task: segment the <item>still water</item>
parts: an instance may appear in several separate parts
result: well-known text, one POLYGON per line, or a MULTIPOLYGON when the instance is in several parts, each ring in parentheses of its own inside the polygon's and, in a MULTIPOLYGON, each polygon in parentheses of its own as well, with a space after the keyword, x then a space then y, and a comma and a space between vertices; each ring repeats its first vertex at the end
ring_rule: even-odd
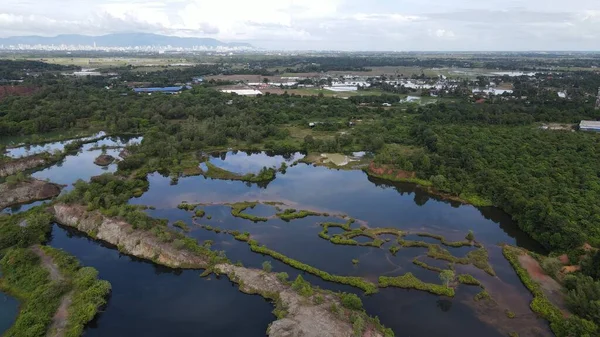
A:
MULTIPOLYGON (((393 227, 414 232, 426 232, 444 235, 449 240, 461 240, 472 229, 477 240, 486 246, 497 277, 492 277, 473 267, 456 265, 457 273, 468 272, 480 279, 502 308, 500 316, 506 308, 526 318, 511 321, 510 330, 529 337, 529 328, 534 328, 544 336, 548 333, 547 322, 535 318, 528 307, 531 297, 501 253, 498 243, 507 243, 543 252, 506 214, 494 208, 479 208, 440 200, 409 184, 393 184, 369 177, 361 171, 340 171, 300 164, 289 168, 266 186, 234 181, 208 179, 201 176, 181 178, 177 185, 171 185, 171 179, 155 173, 148 176, 150 188, 142 197, 132 199, 131 203, 156 207, 148 213, 156 217, 184 221, 193 228, 188 235, 201 241, 211 240, 215 250, 224 250, 232 262, 240 261, 246 266, 259 268, 264 260, 271 261, 274 271, 285 271, 294 279, 300 272, 268 257, 252 253, 246 243, 235 241, 231 236, 205 231, 199 224, 251 233, 252 237, 275 251, 333 274, 363 277, 374 282, 381 276, 397 276, 410 272, 427 282, 440 283, 438 274, 412 264, 414 258, 447 269, 447 263, 426 258, 426 248, 403 248, 395 256, 388 252, 394 241, 394 236, 380 248, 335 245, 318 237, 321 221, 344 222, 333 216, 309 217, 288 222, 275 218, 257 223, 231 216, 231 207, 219 203, 242 201, 281 201, 294 208, 348 215, 371 227, 393 227), (205 210, 206 217, 193 221, 191 213, 176 209, 181 201, 212 204, 198 207, 205 210), (353 264, 351 259, 359 259, 359 264, 353 264)), ((121 255, 116 250, 55 226, 50 244, 74 254, 84 264, 98 269, 101 277, 113 283, 113 293, 105 312, 87 329, 86 336, 166 335, 173 336, 264 336, 267 325, 274 319, 271 305, 259 297, 241 294, 227 279, 200 279, 198 271, 175 271, 121 255)), ((379 316, 382 323, 395 331, 397 336, 505 336, 507 330, 493 319, 498 312, 482 312, 471 298, 481 289, 476 287, 460 286, 454 299, 444 298, 419 291, 387 288, 372 296, 364 296, 358 289, 325 281, 310 275, 303 275, 308 281, 323 288, 361 294, 367 313, 379 316)), ((64 162, 37 173, 58 183, 71 184, 78 178, 88 180, 91 176, 105 172, 91 163, 98 154, 85 148, 78 154, 67 158, 64 162)), ((211 157, 212 164, 238 173, 255 172, 264 166, 279 167, 283 161, 289 166, 303 155, 274 156, 236 152, 211 157)), ((260 205, 245 212, 258 216, 271 217, 278 211, 272 206, 260 205)), ((448 248, 454 256, 465 256, 472 247, 448 248)), ((418 238, 423 241, 437 243, 434 239, 418 238)))
POLYGON ((2 293, 0 293, 0 335, 2 335, 13 323, 18 313, 18 301, 12 297, 2 293))

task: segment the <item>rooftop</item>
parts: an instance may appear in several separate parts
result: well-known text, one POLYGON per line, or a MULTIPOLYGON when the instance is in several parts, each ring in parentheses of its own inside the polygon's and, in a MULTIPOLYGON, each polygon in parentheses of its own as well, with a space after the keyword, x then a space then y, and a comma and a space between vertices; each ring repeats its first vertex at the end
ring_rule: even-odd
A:
POLYGON ((581 121, 580 124, 580 128, 596 128, 600 129, 600 121, 581 121))

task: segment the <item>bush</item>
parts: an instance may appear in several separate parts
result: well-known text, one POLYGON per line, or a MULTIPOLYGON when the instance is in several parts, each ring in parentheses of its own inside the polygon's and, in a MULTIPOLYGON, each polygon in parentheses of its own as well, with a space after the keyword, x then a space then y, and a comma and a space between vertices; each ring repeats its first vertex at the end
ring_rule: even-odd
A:
POLYGON ((356 295, 351 293, 342 293, 341 296, 341 302, 343 307, 353 310, 362 310, 363 306, 362 300, 356 295))
POLYGON ((475 239, 474 234, 472 230, 469 230, 469 231, 465 238, 469 241, 473 241, 475 239))
POLYGON ((542 269, 551 277, 555 277, 562 267, 562 263, 557 258, 553 258, 549 257, 548 258, 544 258, 541 264, 542 269))
POLYGON ((292 289, 299 293, 300 295, 306 297, 310 297, 313 293, 312 285, 303 279, 301 275, 298 275, 298 276, 294 281, 292 284, 292 289))
POLYGON ((277 274, 277 278, 280 282, 285 283, 287 283, 289 278, 289 275, 285 272, 281 272, 277 274))
POLYGON ((272 266, 270 262, 271 261, 264 261, 262 264, 262 269, 266 272, 271 272, 272 270, 272 266))

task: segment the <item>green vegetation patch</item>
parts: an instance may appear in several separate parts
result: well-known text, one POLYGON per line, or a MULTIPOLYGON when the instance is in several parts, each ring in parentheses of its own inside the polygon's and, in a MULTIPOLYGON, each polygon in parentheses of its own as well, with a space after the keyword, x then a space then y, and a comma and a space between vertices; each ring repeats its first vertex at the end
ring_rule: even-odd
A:
POLYGON ((454 256, 446 249, 438 245, 428 245, 428 251, 427 256, 432 258, 437 259, 445 260, 452 263, 465 264, 472 264, 476 267, 484 271, 493 276, 495 276, 495 272, 489 262, 487 250, 485 248, 481 248, 468 252, 467 256, 459 258, 454 256))
POLYGON ((274 251, 264 246, 260 246, 254 242, 250 242, 250 247, 253 252, 259 253, 264 255, 268 255, 288 265, 319 277, 327 281, 350 285, 363 290, 368 294, 377 293, 377 286, 374 284, 359 277, 344 276, 332 275, 328 273, 306 264, 290 258, 284 255, 274 251))
POLYGON ((275 179, 277 170, 271 168, 263 167, 257 174, 251 173, 246 174, 242 175, 228 171, 217 166, 213 164, 209 161, 205 161, 207 168, 206 172, 202 172, 203 175, 210 178, 228 180, 237 180, 242 181, 259 183, 260 182, 269 182, 275 179))
POLYGON ((304 218, 310 216, 320 216, 323 214, 321 213, 305 210, 300 210, 298 211, 294 209, 287 209, 280 213, 277 213, 276 216, 285 221, 290 221, 296 219, 304 218))
POLYGON ((68 278, 72 289, 71 305, 68 310, 69 314, 65 331, 65 336, 70 337, 77 337, 82 335, 85 325, 93 319, 99 311, 101 307, 105 305, 107 297, 111 291, 111 284, 107 281, 98 279, 98 271, 90 267, 81 267, 76 259, 72 256, 63 251, 52 248, 44 245, 42 249, 47 255, 51 256, 53 260, 59 267, 62 274, 68 278))
POLYGON ((473 276, 469 274, 459 274, 457 278, 460 283, 468 285, 472 285, 479 286, 483 287, 480 281, 478 280, 473 276))
POLYGON ((255 222, 263 222, 268 221, 268 218, 263 217, 259 217, 242 212, 249 208, 253 208, 257 206, 260 202, 237 202, 239 203, 228 204, 231 208, 231 214, 236 217, 241 218, 255 222))
POLYGON ((442 270, 444 269, 433 266, 432 266, 426 263, 415 258, 412 263, 423 268, 429 270, 440 273, 440 272, 444 271, 442 270))
POLYGON ((173 226, 179 228, 185 232, 189 232, 190 231, 190 227, 183 221, 179 220, 175 222, 174 221, 173 226))
POLYGON ((455 293, 454 289, 447 286, 429 283, 426 283, 422 281, 409 272, 401 276, 393 277, 379 276, 379 287, 395 287, 409 289, 413 289, 425 291, 435 294, 445 296, 453 297, 455 293))

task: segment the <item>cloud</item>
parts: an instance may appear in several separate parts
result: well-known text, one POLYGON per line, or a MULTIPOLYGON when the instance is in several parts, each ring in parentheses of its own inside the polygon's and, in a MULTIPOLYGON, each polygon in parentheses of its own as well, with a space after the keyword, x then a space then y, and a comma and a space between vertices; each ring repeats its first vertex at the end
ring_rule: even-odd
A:
POLYGON ((543 0, 489 0, 485 2, 430 0, 406 0, 401 2, 390 0, 257 0, 251 1, 233 0, 35 0, 3 0, 0 4, 0 36, 29 35, 53 35, 69 33, 80 33, 92 35, 135 31, 184 36, 208 36, 227 41, 247 41, 266 48, 283 49, 399 50, 469 50, 598 49, 596 41, 600 40, 600 3, 596 0, 571 0, 568 4, 543 0))

